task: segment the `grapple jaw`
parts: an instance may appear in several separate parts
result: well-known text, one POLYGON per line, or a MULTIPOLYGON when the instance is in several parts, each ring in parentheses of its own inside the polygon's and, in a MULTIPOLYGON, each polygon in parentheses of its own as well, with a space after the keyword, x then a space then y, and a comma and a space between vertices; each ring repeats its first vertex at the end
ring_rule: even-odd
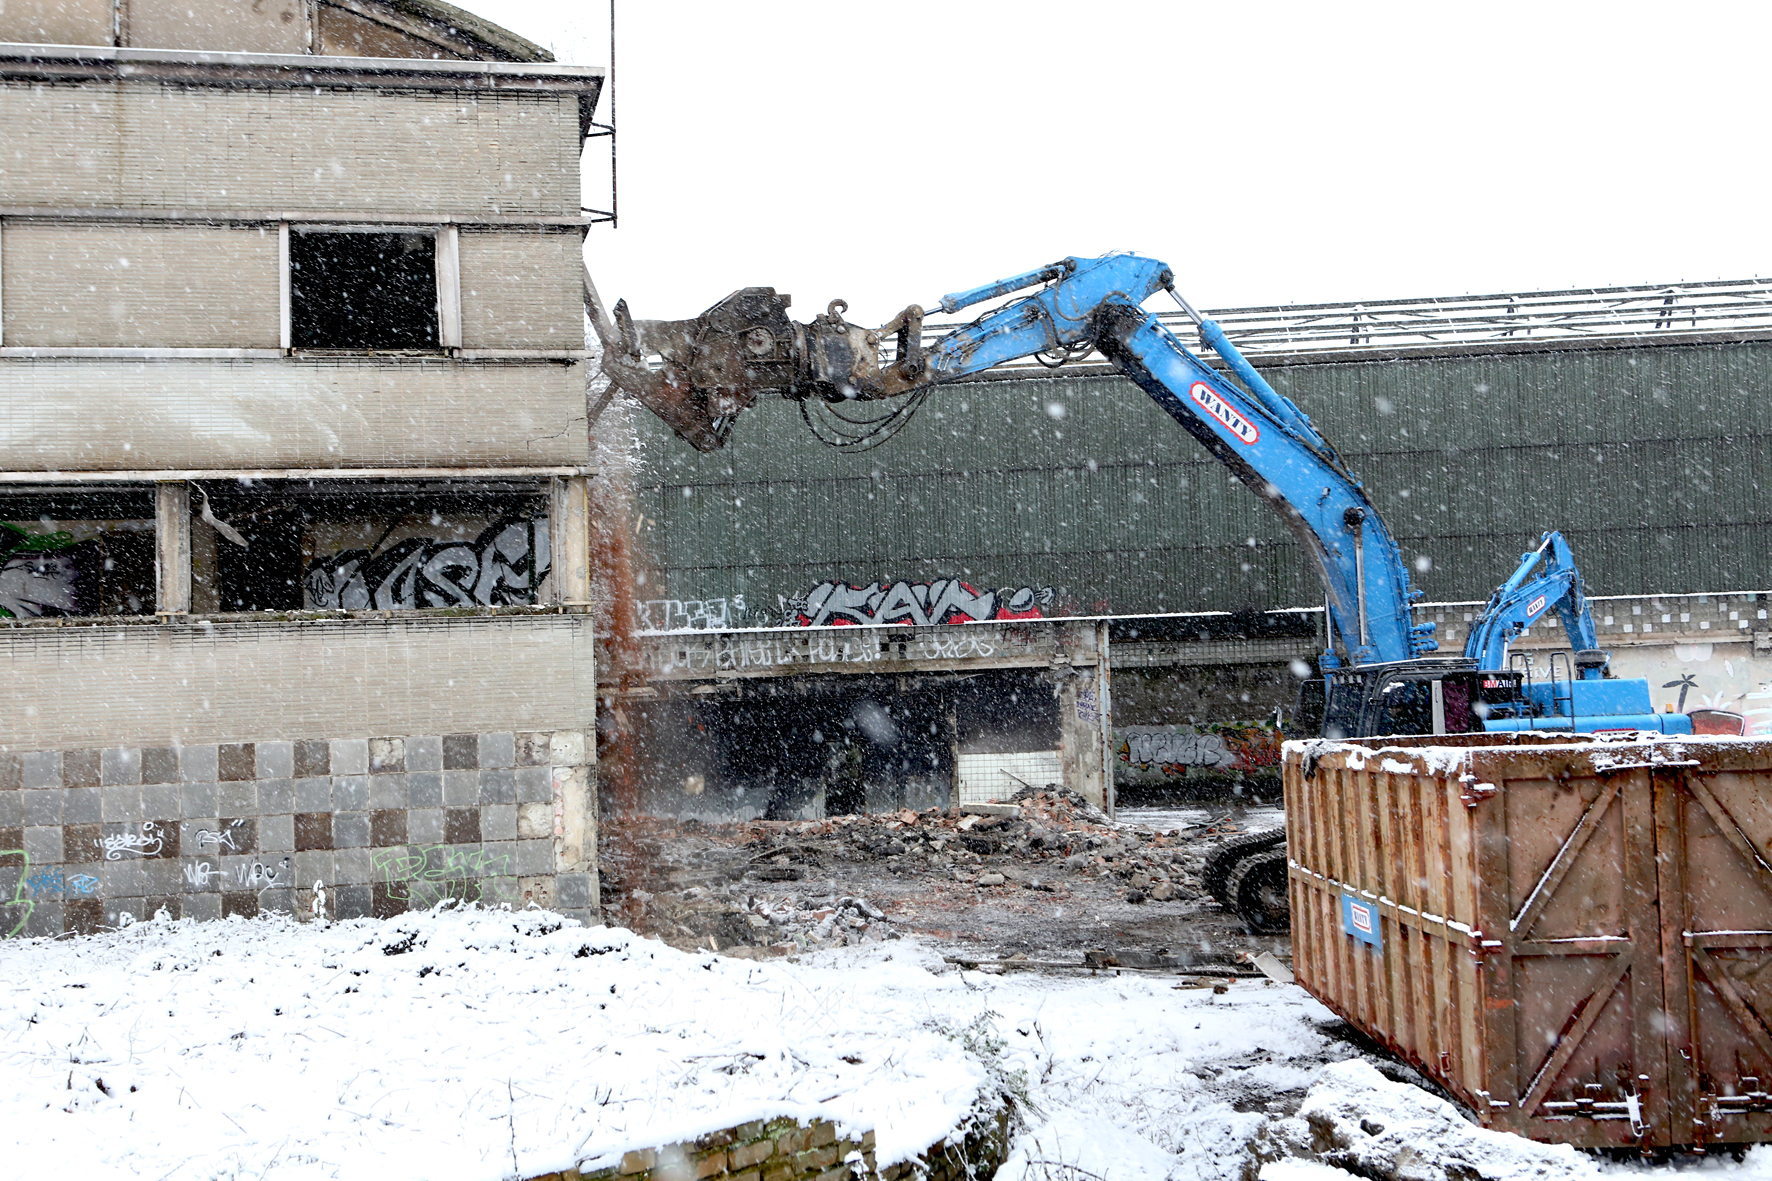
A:
MULTIPOLYGON (((770 391, 794 400, 815 397, 831 402, 889 397, 915 389, 924 371, 921 346, 922 308, 910 307, 882 329, 867 329, 842 320, 846 305, 836 300, 809 324, 795 323, 785 314, 792 300, 770 288, 757 287, 739 290, 690 320, 633 320, 623 300, 614 309, 613 325, 603 317, 598 331, 604 342, 603 370, 614 387, 641 402, 698 451, 711 452, 723 446, 738 415, 770 391), (883 333, 898 333, 897 359, 882 367, 880 350, 883 333)), ((587 304, 595 297, 587 282, 587 304)))

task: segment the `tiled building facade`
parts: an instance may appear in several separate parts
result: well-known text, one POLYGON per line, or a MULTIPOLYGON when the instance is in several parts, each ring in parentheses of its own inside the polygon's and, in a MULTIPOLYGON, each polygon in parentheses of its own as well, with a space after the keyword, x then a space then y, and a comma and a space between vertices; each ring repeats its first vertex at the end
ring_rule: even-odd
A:
POLYGON ((590 615, 580 153, 602 85, 600 69, 555 65, 543 49, 443 4, 293 0, 256 12, 234 4, 88 0, 0 10, 0 431, 0 938, 78 932, 164 913, 203 918, 274 910, 344 919, 455 900, 552 907, 595 918, 595 668, 590 615))

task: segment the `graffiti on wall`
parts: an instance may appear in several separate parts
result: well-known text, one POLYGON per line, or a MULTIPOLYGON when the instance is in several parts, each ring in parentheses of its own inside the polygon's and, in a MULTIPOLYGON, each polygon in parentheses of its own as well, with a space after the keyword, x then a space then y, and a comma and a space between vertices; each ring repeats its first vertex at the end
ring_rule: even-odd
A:
POLYGON ((93 875, 81 873, 65 877, 61 867, 51 866, 37 871, 24 878, 24 884, 35 897, 58 895, 73 897, 91 896, 99 885, 99 879, 93 875))
POLYGON ((723 630, 737 626, 748 608, 744 596, 739 595, 729 598, 723 597, 698 600, 657 599, 638 602, 639 629, 643 631, 694 631, 723 630))
POLYGON ((98 538, 76 542, 69 532, 30 533, 13 525, 0 523, 0 617, 26 618, 100 614, 101 608, 99 590, 100 572, 108 567, 107 547, 98 538))
POLYGON ((776 595, 776 610, 747 602, 744 594, 698 599, 652 599, 637 603, 639 630, 646 632, 718 631, 745 628, 875 624, 922 625, 1041 618, 1057 597, 1056 588, 1027 586, 983 592, 961 580, 941 579, 929 583, 875 582, 865 585, 828 580, 792 597, 776 595))
POLYGON ((493 903, 512 900, 513 891, 507 882, 498 881, 511 873, 511 856, 482 849, 463 849, 446 845, 434 845, 410 850, 379 850, 372 856, 372 869, 385 885, 391 898, 429 906, 450 898, 458 902, 480 902, 493 903))
POLYGON ((0 849, 0 864, 11 862, 20 867, 21 871, 12 889, 10 898, 0 893, 0 938, 14 938, 23 930, 35 908, 35 904, 27 892, 28 885, 29 857, 25 849, 0 849))
POLYGON ((105 852, 105 859, 115 861, 127 856, 147 858, 158 854, 164 846, 164 838, 156 822, 145 822, 140 827, 140 832, 124 832, 102 838, 101 845, 105 852))
POLYGON ((1743 714, 1748 735, 1772 735, 1772 653, 1756 652, 1750 639, 1740 642, 1627 646, 1614 647, 1611 672, 1620 678, 1647 678, 1654 707, 1661 711, 1672 705, 1677 713, 1709 708, 1743 714))
POLYGON ((823 581, 797 597, 781 600, 783 626, 891 624, 915 625, 960 624, 980 621, 1043 618, 1042 609, 1052 603, 1056 594, 1052 587, 1036 588, 1028 586, 983 592, 958 579, 939 579, 930 583, 873 582, 863 586, 841 581, 823 581))
POLYGON ((303 578, 307 607, 324 609, 367 610, 524 605, 536 602, 537 590, 550 569, 549 518, 505 517, 485 529, 474 540, 406 538, 380 550, 350 549, 311 561, 303 578))
POLYGON ((968 634, 925 635, 907 640, 891 640, 869 636, 843 640, 825 633, 796 638, 766 635, 756 638, 718 636, 705 643, 651 647, 646 653, 647 667, 658 674, 739 671, 755 668, 804 667, 823 664, 866 664, 891 660, 954 660, 991 657, 1003 653, 1032 654, 1037 643, 1032 635, 968 634))
POLYGON ((1260 724, 1197 724, 1115 728, 1114 748, 1121 767, 1120 776, 1130 775, 1129 782, 1168 782, 1186 776, 1189 770, 1232 772, 1250 772, 1279 766, 1281 734, 1272 725, 1260 724))
POLYGON ((68 554, 31 553, 7 558, 0 568, 0 612, 15 618, 80 614, 78 592, 79 572, 76 560, 68 554))

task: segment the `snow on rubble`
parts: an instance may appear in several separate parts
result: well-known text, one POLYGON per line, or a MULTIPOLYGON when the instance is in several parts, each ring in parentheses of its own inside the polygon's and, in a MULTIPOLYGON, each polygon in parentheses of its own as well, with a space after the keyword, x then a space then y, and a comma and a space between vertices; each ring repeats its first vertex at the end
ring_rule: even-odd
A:
MULTIPOLYGON (((1448 1103, 1377 1075, 1337 1033, 1333 1016, 1300 990, 1261 980, 1194 989, 1157 974, 1050 976, 959 971, 918 938, 823 951, 800 959, 758 961, 681 951, 618 929, 581 927, 548 913, 445 909, 387 919, 304 926, 284 916, 220 923, 154 921, 84 939, 0 944, 0 1155, 15 1175, 121 1173, 157 1181, 220 1177, 494 1181, 612 1163, 627 1149, 668 1144, 755 1118, 828 1117, 849 1132, 876 1129, 880 1165, 908 1158, 947 1136, 991 1090, 1014 1097, 1020 1127, 999 1181, 1296 1181, 1307 1177, 1548 1178, 1627 1168, 1474 1129, 1448 1103)), ((1772 1155, 1756 1151, 1732 1175, 1772 1173, 1772 1155)))

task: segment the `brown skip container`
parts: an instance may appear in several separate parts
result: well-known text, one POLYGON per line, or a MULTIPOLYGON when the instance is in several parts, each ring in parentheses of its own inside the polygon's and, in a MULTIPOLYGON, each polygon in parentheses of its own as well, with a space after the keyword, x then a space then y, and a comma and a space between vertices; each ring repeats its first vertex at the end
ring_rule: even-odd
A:
POLYGON ((1680 1147, 1772 1141, 1772 741, 1761 739, 1600 740, 1581 735, 1485 735, 1286 743, 1283 762, 1294 967, 1299 982, 1328 1007, 1455 1094, 1485 1125, 1541 1140, 1590 1147, 1680 1147))

